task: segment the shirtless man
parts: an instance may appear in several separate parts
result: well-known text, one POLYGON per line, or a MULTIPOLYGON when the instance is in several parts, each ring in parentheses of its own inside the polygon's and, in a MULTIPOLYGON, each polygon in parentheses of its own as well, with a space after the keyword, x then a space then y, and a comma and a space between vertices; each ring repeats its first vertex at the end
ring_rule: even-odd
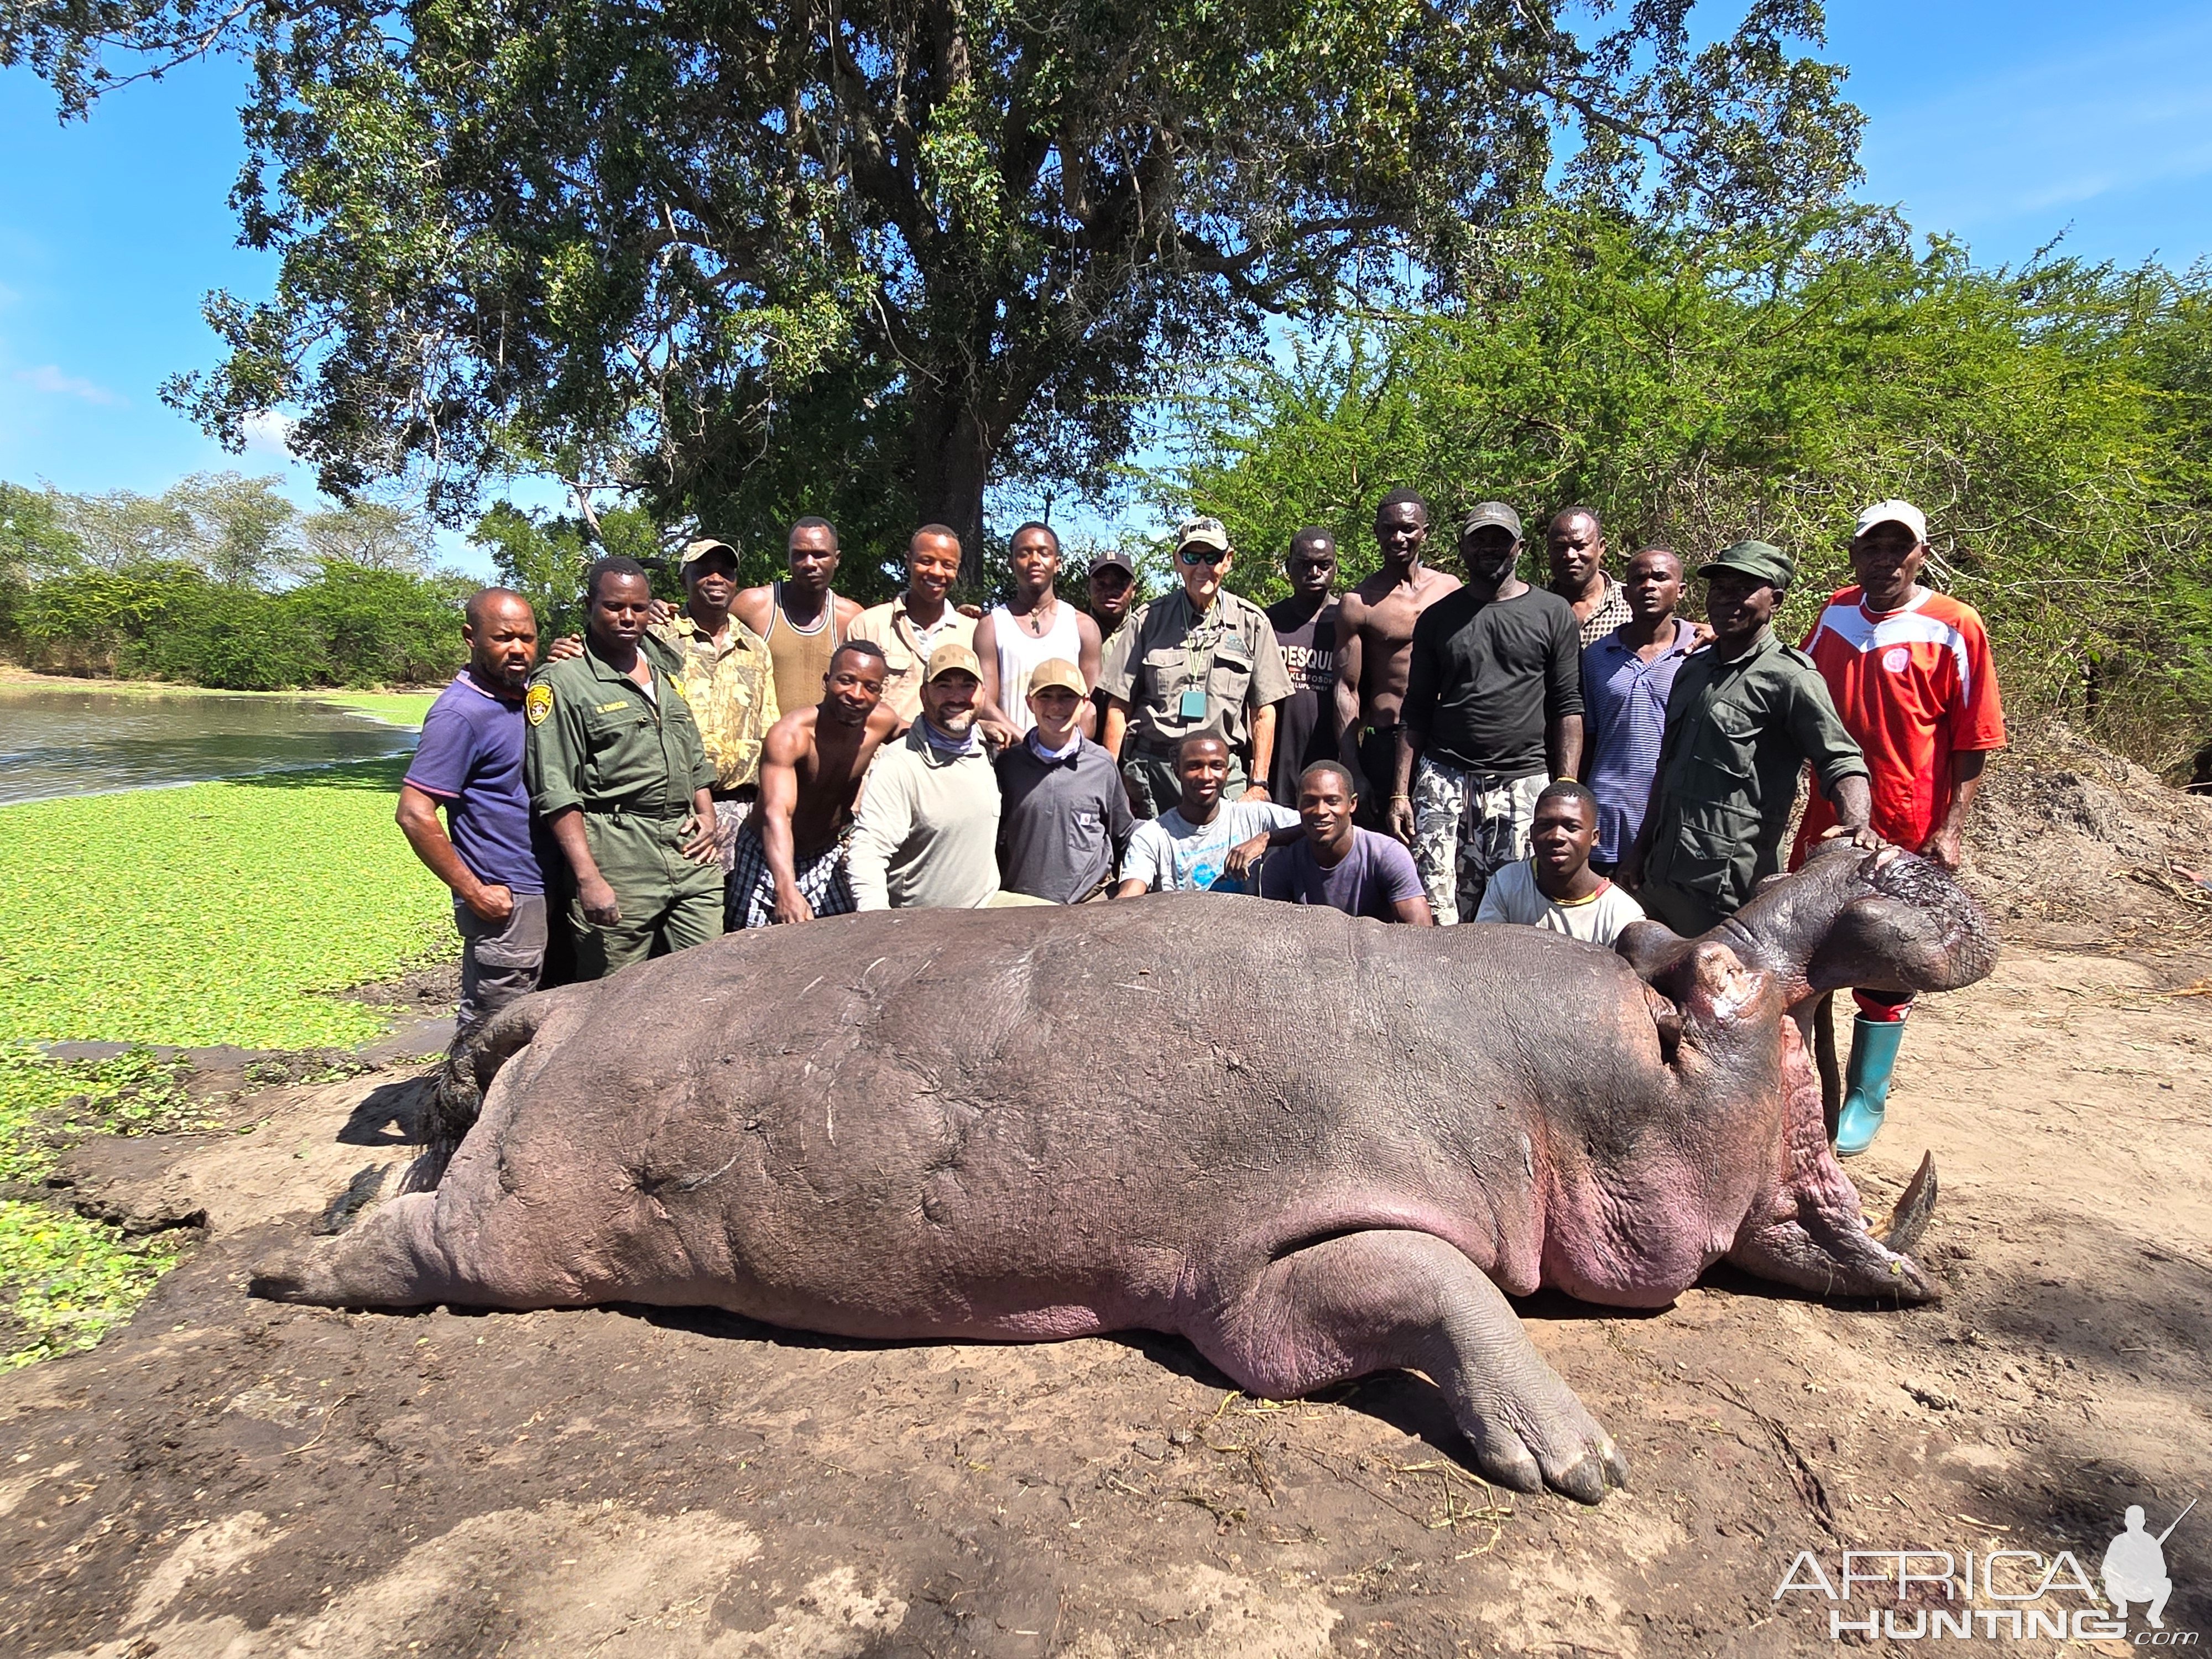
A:
POLYGON ((820 702, 783 716, 767 735, 762 752, 760 793, 752 814, 738 831, 726 900, 726 931, 850 913, 856 908, 847 872, 846 853, 857 799, 870 763, 881 744, 901 731, 903 723, 882 699, 888 668, 882 648, 872 641, 854 640, 838 646, 831 658, 820 702))
POLYGON ((729 611, 768 645, 780 708, 800 709, 811 703, 831 656, 864 608, 857 601, 833 594, 831 584, 841 558, 836 528, 823 518, 811 516, 796 520, 787 535, 788 579, 740 591, 732 601, 729 611))
POLYGON ((1414 625, 1422 611, 1462 585, 1455 578, 1423 565, 1422 557, 1430 531, 1429 505, 1413 490, 1401 489, 1388 494, 1378 505, 1375 529, 1382 556, 1382 568, 1340 598, 1337 626, 1338 675, 1335 693, 1343 760, 1356 779, 1361 826, 1384 830, 1414 625))

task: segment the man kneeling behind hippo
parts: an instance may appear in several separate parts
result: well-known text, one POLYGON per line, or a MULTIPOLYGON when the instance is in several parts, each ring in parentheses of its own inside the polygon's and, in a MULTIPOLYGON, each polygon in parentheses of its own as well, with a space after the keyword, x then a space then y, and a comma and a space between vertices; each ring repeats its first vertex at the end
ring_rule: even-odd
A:
POLYGON ((797 1328, 870 1338, 1038 1340, 1143 1327, 1181 1334, 1247 1391, 1291 1397, 1389 1367, 1420 1369, 1442 1389, 1486 1476, 1595 1502, 1626 1475, 1620 1449, 1528 1342, 1507 1298, 1548 1285, 1603 1305, 1662 1307, 1717 1261, 1820 1294, 1921 1302, 1938 1291, 1906 1255, 1934 1189, 1925 1164, 1885 1243, 1871 1237, 1830 1148, 1796 1014, 1836 986, 1948 989, 1986 975, 1996 950, 1973 902, 1931 862, 1838 843, 1761 892, 1723 929, 1693 941, 1638 923, 1615 952, 1530 927, 1389 927, 1327 908, 1200 893, 1012 913, 895 910, 820 927, 767 929, 522 1001, 482 1028, 443 1103, 459 1130, 483 1088, 482 1112, 433 1191, 407 1194, 255 1282, 258 1294, 341 1305, 538 1308, 619 1302, 718 1307, 797 1328), (1144 998, 1149 1018, 1102 1031, 1094 1015, 1101 994, 1144 998), (1314 976, 1308 963, 1358 958, 1358 971, 1314 976))

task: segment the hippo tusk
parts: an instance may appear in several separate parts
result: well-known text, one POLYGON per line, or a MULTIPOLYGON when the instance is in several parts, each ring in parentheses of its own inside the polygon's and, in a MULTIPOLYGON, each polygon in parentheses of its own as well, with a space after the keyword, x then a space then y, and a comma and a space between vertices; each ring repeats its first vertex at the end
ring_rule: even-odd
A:
POLYGON ((1924 1152, 1921 1165, 1896 1204, 1882 1242, 1886 1249, 1899 1255, 1909 1252, 1917 1245, 1931 1217, 1939 1188, 1931 1152, 1924 1152))

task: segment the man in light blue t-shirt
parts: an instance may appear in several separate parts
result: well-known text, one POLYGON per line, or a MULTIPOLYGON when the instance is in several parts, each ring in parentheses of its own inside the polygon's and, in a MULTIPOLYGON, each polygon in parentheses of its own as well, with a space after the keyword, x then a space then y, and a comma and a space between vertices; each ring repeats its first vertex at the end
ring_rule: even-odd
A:
POLYGON ((1249 893, 1255 865, 1270 845, 1287 845, 1303 833, 1297 811, 1288 806, 1261 801, 1223 802, 1220 798, 1230 773, 1231 756, 1227 744, 1217 736, 1195 734, 1182 739, 1176 754, 1176 773, 1181 792, 1178 805, 1136 826, 1123 859, 1115 897, 1129 897, 1153 891, 1210 890, 1249 893))

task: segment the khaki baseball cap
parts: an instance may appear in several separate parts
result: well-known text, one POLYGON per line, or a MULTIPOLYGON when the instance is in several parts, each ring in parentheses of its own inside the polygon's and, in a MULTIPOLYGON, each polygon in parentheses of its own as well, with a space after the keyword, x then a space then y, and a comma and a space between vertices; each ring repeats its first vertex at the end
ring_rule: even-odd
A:
POLYGON ((1893 522, 1902 525, 1912 532, 1917 543, 1924 543, 1928 538, 1925 515, 1910 502, 1899 499, 1889 499, 1866 507, 1858 514, 1854 531, 1854 539, 1882 524, 1893 522))
POLYGON ((727 554, 734 564, 740 562, 738 550, 727 542, 714 538, 702 538, 690 542, 684 549, 679 562, 679 574, 708 555, 718 551, 727 554))
POLYGON ((1787 589, 1794 576, 1794 562, 1789 555, 1771 544, 1752 539, 1737 541, 1701 566, 1697 574, 1700 579, 1708 579, 1718 570, 1730 570, 1752 576, 1780 589, 1787 589))
POLYGON ((928 659, 925 678, 926 683, 933 683, 944 674, 953 672, 963 672, 981 681, 980 662, 975 652, 968 646, 956 641, 948 641, 937 647, 928 659))
POLYGON ((1064 659, 1049 659, 1037 664, 1030 672, 1024 696, 1051 688, 1061 688, 1074 693, 1079 698, 1088 695, 1089 689, 1077 665, 1064 659))
POLYGON ((1175 545, 1177 550, 1192 544, 1207 545, 1224 552, 1231 550, 1230 537, 1220 520, 1208 516, 1196 516, 1185 519, 1177 526, 1175 545))
POLYGON ((1523 539, 1522 524, 1517 514, 1510 506, 1500 501, 1492 501, 1480 503, 1468 514, 1461 525, 1458 536, 1462 539, 1480 529, 1494 526, 1506 529, 1516 542, 1523 539))

